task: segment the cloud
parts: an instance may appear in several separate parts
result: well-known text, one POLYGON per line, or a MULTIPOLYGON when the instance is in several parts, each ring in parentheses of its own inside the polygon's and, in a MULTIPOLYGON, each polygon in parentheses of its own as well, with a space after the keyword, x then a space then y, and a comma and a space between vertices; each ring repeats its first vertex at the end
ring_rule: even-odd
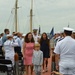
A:
MULTIPOLYGON (((42 31, 42 32, 44 31, 49 32, 53 26, 55 27, 55 31, 60 31, 63 29, 61 28, 68 25, 68 22, 71 24, 69 25, 75 29, 75 0, 32 0, 34 1, 33 12, 33 16, 34 14, 33 19, 33 28, 38 28, 39 26, 40 25, 41 25, 42 31)), ((29 19, 30 12, 31 0, 18 0, 18 5, 20 8, 18 10, 18 17, 19 27, 19 31, 27 33, 29 30, 29 26, 30 22, 29 24, 30 18, 29 19), (23 29, 24 27, 24 31, 23 29)), ((0 29, 2 32, 8 20, 11 13, 11 11, 15 4, 15 0, 0 0, 0 18, 1 16, 0 21, 0 29)), ((14 23, 10 23, 12 22, 14 21, 14 12, 11 17, 11 19, 9 24, 8 24, 7 28, 8 26, 11 30, 12 29, 11 25, 14 23)))

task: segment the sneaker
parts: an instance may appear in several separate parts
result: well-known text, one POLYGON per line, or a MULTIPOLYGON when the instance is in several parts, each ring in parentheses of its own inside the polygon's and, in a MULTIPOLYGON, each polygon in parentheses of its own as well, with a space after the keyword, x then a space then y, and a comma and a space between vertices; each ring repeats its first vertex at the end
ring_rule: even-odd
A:
POLYGON ((48 72, 48 68, 47 67, 45 71, 48 72))
POLYGON ((43 70, 42 73, 45 73, 45 70, 43 70))

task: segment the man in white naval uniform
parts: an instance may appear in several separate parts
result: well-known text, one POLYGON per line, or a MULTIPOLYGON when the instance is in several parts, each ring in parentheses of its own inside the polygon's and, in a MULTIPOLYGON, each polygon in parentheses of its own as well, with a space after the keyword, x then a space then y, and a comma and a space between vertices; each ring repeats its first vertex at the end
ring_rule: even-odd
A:
POLYGON ((33 36, 35 43, 39 43, 37 42, 39 41, 40 37, 37 33, 37 29, 34 29, 33 32, 33 36))
POLYGON ((57 70, 59 66, 59 72, 64 75, 75 75, 75 41, 71 36, 73 29, 66 27, 64 28, 64 32, 65 38, 64 39, 58 42, 55 48, 54 53, 56 53, 56 68, 57 70))
POLYGON ((8 36, 7 34, 7 40, 4 44, 5 57, 5 59, 11 60, 13 65, 14 65, 14 54, 15 56, 14 47, 19 45, 18 44, 18 43, 13 42, 13 36, 9 34, 8 36))

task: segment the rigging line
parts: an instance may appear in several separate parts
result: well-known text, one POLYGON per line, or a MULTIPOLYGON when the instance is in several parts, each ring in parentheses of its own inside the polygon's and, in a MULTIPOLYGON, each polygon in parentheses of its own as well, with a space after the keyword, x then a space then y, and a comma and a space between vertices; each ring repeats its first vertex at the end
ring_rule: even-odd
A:
POLYGON ((14 32, 14 28, 15 30, 14 26, 15 22, 14 21, 14 14, 12 19, 13 21, 11 25, 12 25, 11 28, 11 32, 14 32))
POLYGON ((28 29, 29 27, 29 20, 31 20, 27 17, 24 27, 24 29, 30 30, 28 29))
POLYGON ((26 24, 25 29, 26 27, 27 31, 26 29, 27 33, 31 30, 29 30, 30 25, 29 20, 30 22, 30 18, 28 18, 26 24))
MULTIPOLYGON (((37 21, 35 18, 34 16, 34 22, 37 24, 33 27, 36 27, 37 25, 37 30, 39 25, 38 19, 37 21)), ((33 24, 34 24, 34 23, 33 22, 33 24)))
POLYGON ((8 20, 6 26, 6 28, 10 20, 13 13, 14 6, 12 9, 8 20))
POLYGON ((12 25, 13 29, 12 27, 12 32, 16 31, 15 30, 14 24, 15 25, 14 19, 14 15, 13 17, 13 21, 12 25))
POLYGON ((34 23, 35 21, 38 25, 39 24, 38 20, 35 16, 34 19, 34 23))
POLYGON ((12 16, 9 23, 7 27, 8 28, 9 28, 11 32, 13 28, 12 24, 13 16, 12 16))
POLYGON ((18 24, 16 25, 18 25, 17 29, 18 33, 20 30, 19 21, 19 17, 17 13, 17 20, 18 24))
POLYGON ((11 30, 12 28, 12 21, 13 17, 12 17, 7 27, 11 30))
POLYGON ((28 18, 26 22, 26 24, 25 29, 27 27, 28 32, 29 30, 30 22, 29 24, 30 18, 28 18))
MULTIPOLYGON (((19 17, 18 19, 18 30, 22 30, 20 29, 20 25, 19 24, 22 24, 20 23, 19 22, 21 21, 19 21, 20 19, 19 17)), ((19 15, 27 17, 25 15, 21 14, 19 15)), ((24 29, 26 28, 25 25, 23 25, 21 26, 25 28, 24 29)), ((20 11, 22 12, 23 10, 20 11)), ((25 7, 24 8, 25 10, 25 7)), ((25 12, 23 12, 23 13, 24 13, 25 12)), ((26 18, 26 20, 27 20, 27 19, 26 18)), ((26 23, 26 22, 25 21, 25 23, 26 23)))
MULTIPOLYGON (((22 14, 23 16, 27 17, 24 15, 23 14, 27 13, 27 16, 29 16, 30 13, 28 10, 29 8, 28 6, 25 7, 24 5, 22 10, 21 10, 22 13, 24 13, 22 14), (26 10, 26 12, 24 10, 26 10), (27 11, 29 12, 27 13, 27 11), (27 10, 26 9, 27 9, 27 10)), ((25 1, 23 2, 26 4, 26 3, 29 3, 25 1)))
POLYGON ((7 22, 6 26, 6 28, 10 20, 13 13, 13 9, 16 9, 14 8, 15 4, 14 5, 12 9, 11 8, 11 13, 7 22))
POLYGON ((34 3, 36 7, 34 8, 36 8, 35 11, 36 11, 38 16, 37 15, 38 20, 41 24, 42 26, 40 15, 39 17, 39 12, 36 10, 38 10, 36 1, 35 3, 34 3))
POLYGON ((14 24, 15 24, 13 20, 12 27, 13 25, 12 32, 14 32, 14 24))
POLYGON ((11 18, 12 14, 11 13, 7 22, 6 26, 6 28, 11 18))

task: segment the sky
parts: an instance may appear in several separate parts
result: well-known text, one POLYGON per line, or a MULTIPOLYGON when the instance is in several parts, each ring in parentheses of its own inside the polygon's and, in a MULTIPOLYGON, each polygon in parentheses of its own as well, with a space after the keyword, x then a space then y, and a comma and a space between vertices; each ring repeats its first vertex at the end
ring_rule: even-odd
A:
MULTIPOLYGON (((54 31, 56 32, 60 32, 63 31, 63 27, 67 27, 68 25, 72 28, 75 29, 75 0, 33 0, 33 29, 37 28, 38 30, 40 24, 41 29, 41 33, 44 32, 50 33, 49 32, 51 31, 52 27, 54 27, 54 31)), ((15 2, 17 0, 0 0, 0 33, 4 31, 3 30, 6 28, 9 28, 11 32, 13 32, 15 28, 13 27, 15 27, 14 18, 14 14, 15 10, 14 12, 15 2)), ((29 17, 31 5, 31 0, 18 0, 18 8, 19 6, 18 13, 18 31, 24 33, 30 32, 29 31, 30 17, 29 17)))

